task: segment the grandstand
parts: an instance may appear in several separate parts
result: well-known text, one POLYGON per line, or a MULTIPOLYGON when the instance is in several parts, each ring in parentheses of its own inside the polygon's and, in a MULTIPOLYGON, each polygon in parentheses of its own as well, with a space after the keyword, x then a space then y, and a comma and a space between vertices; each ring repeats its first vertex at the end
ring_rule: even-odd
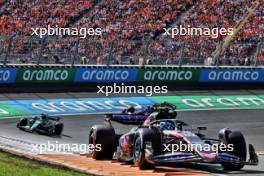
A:
MULTIPOLYGON (((175 38, 171 38, 163 35, 164 31, 163 28, 168 28, 181 25, 184 26, 218 28, 225 28, 234 27, 239 21, 243 19, 249 8, 253 5, 254 1, 250 0, 227 0, 223 1, 215 0, 202 1, 192 0, 99 0, 6 0, 0 0, 0 63, 67 64, 94 64, 98 63, 109 64, 137 64, 140 58, 146 59, 148 64, 169 64, 192 65, 204 65, 226 36, 221 36, 215 39, 209 36, 179 36, 175 38), (76 36, 49 36, 42 38, 35 36, 31 36, 32 28, 43 27, 47 27, 48 25, 53 26, 75 28, 102 28, 102 36, 89 36, 85 38, 81 38, 76 36)), ((260 4, 253 14, 235 37, 228 47, 220 56, 218 64, 223 65, 264 65, 264 2, 259 0, 260 4)))

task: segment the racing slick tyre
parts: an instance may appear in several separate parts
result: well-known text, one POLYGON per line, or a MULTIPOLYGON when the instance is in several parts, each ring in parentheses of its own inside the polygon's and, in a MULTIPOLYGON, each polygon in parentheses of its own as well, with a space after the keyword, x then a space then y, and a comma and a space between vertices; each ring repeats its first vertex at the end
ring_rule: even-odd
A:
POLYGON ((55 127, 53 126, 48 127, 44 128, 41 124, 40 126, 33 130, 37 132, 36 133, 40 134, 41 135, 53 136, 55 131, 55 127))
POLYGON ((135 165, 139 167, 139 169, 143 170, 146 169, 154 169, 155 165, 153 161, 153 157, 160 154, 161 152, 161 137, 157 129, 143 128, 139 130, 135 137, 133 149, 133 160, 135 165))
POLYGON ((21 127, 26 126, 28 123, 28 119, 26 118, 24 118, 20 120, 17 124, 17 128, 22 129, 21 127))
POLYGON ((91 153, 93 159, 112 159, 114 153, 116 149, 116 141, 115 132, 112 126, 108 125, 94 125, 90 131, 89 136, 89 144, 93 144, 94 145, 94 149, 91 153), (98 150, 98 146, 100 146, 100 150, 98 150))
MULTIPOLYGON (((241 161, 246 161, 247 153, 247 149, 245 139, 243 135, 240 131, 231 131, 226 135, 226 139, 228 143, 227 145, 229 144, 233 144, 233 151, 230 153, 236 156, 241 158, 243 160, 241 161)), ((242 169, 244 166, 244 164, 236 164, 222 163, 222 167, 226 170, 230 170, 234 171, 242 169)))
POLYGON ((61 123, 55 125, 54 135, 59 135, 57 136, 61 135, 64 127, 65 126, 61 123))

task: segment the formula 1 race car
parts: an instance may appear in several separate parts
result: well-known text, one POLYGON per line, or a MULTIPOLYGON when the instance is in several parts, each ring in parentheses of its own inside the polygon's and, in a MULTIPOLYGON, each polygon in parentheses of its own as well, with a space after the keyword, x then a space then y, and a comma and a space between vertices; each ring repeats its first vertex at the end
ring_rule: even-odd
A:
POLYGON ((54 135, 61 135, 64 127, 63 123, 61 122, 59 117, 51 117, 45 114, 41 114, 40 116, 36 116, 29 119, 27 118, 22 118, 17 124, 17 128, 20 128, 18 129, 23 130, 29 132, 37 132, 37 133, 51 136, 54 135))
POLYGON ((208 138, 201 132, 207 128, 205 127, 199 127, 192 129, 184 122, 175 118, 171 118, 167 113, 159 112, 155 112, 144 119, 141 117, 133 116, 134 120, 129 116, 109 116, 105 117, 105 124, 101 125, 94 125, 91 129, 89 135, 89 143, 95 145, 101 145, 101 151, 92 151, 91 156, 95 159, 111 159, 115 158, 120 161, 128 162, 132 162, 141 169, 146 169, 155 167, 155 165, 167 163, 185 163, 189 162, 194 163, 198 163, 221 164, 225 170, 240 170, 246 165, 258 165, 258 158, 253 145, 249 144, 249 160, 246 162, 247 154, 247 147, 244 137, 240 131, 234 131, 227 128, 221 129, 218 134, 219 138, 215 139, 208 138), (133 127, 127 134, 115 134, 115 131, 111 123, 111 121, 128 124, 130 120, 132 124, 137 124, 137 126, 133 127), (188 147, 183 150, 178 147, 184 145, 188 147))
POLYGON ((148 107, 141 109, 143 110, 136 111, 136 108, 132 106, 125 109, 120 113, 112 114, 105 114, 106 118, 114 118, 118 123, 119 119, 121 123, 124 124, 137 124, 141 122, 143 123, 151 113, 156 112, 160 112, 172 118, 176 118, 177 115, 176 106, 172 104, 167 102, 162 102, 164 103, 158 103, 148 107))

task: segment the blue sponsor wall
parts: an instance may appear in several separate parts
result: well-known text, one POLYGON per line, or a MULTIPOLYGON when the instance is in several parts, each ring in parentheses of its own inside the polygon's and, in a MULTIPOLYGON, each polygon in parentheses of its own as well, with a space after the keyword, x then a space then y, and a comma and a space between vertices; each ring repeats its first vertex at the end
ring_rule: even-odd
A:
POLYGON ((17 72, 17 68, 0 68, 0 84, 4 84, 15 83, 16 81, 17 72))
POLYGON ((92 83, 96 83, 101 82, 99 83, 118 82, 124 82, 122 83, 129 82, 135 82, 137 77, 137 74, 139 69, 137 68, 78 68, 76 72, 74 82, 81 82, 92 83))
POLYGON ((264 82, 264 70, 262 69, 202 69, 200 77, 200 82, 235 82, 240 83, 247 82, 258 83, 264 82))
MULTIPOLYGON (((71 84, 78 83, 133 83, 137 83, 137 78, 141 67, 136 68, 134 67, 129 68, 129 67, 123 68, 125 67, 83 67, 81 68, 75 68, 76 70, 74 77, 74 82, 71 84)), ((218 83, 264 83, 264 68, 254 68, 250 69, 244 68, 200 68, 192 67, 201 70, 198 83, 218 83)), ((24 67, 0 67, 0 84, 9 84, 16 83, 17 75, 19 69, 24 67)), ((160 82, 161 85, 165 83, 160 82)), ((155 66, 150 68, 156 68, 155 66)), ((163 69, 166 70, 166 68, 163 69)))

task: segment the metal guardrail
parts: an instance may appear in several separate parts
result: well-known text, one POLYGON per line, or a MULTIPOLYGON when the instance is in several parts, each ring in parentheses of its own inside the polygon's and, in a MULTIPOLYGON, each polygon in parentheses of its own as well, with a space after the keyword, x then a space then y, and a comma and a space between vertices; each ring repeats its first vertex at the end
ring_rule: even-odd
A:
POLYGON ((208 66, 186 65, 182 66, 176 65, 114 65, 116 64, 110 65, 91 65, 75 64, 74 66, 70 64, 43 64, 39 65, 33 64, 9 64, 3 65, 5 64, 0 64, 0 67, 38 67, 122 67, 133 67, 137 68, 141 67, 152 68, 158 67, 159 68, 197 68, 213 68, 211 69, 218 68, 230 68, 253 69, 264 69, 264 65, 254 66, 208 66))

